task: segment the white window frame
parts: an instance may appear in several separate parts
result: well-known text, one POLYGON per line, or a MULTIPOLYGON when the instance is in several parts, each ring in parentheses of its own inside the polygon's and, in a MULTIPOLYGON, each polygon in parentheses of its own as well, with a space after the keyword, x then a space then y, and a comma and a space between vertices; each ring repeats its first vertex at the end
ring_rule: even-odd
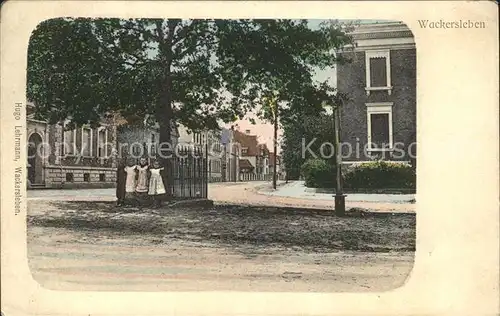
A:
POLYGON ((64 147, 65 151, 60 153, 61 158, 62 157, 67 156, 76 156, 77 153, 75 152, 77 151, 76 144, 76 129, 74 129, 70 130, 73 137, 73 143, 68 145, 72 145, 71 153, 66 154, 66 142, 65 144, 66 139, 64 134, 66 131, 65 129, 69 121, 65 121, 63 125, 63 132, 62 130, 63 135, 63 139, 64 147))
POLYGON ((366 84, 366 88, 365 86, 366 93, 369 97, 371 91, 376 91, 385 90, 389 92, 387 93, 391 96, 393 88, 391 84, 391 70, 390 49, 384 50, 374 50, 365 52, 365 62, 366 84), (386 87, 371 87, 371 80, 370 59, 372 58, 385 58, 386 64, 386 76, 387 80, 386 87))
POLYGON ((93 134, 92 136, 93 129, 88 127, 81 127, 81 148, 80 154, 84 157, 93 157, 93 134), (89 154, 88 156, 84 156, 83 153, 83 149, 84 131, 85 129, 90 131, 90 143, 89 154))
POLYGON ((380 102, 378 103, 366 103, 367 123, 367 131, 368 151, 379 152, 387 151, 391 151, 394 149, 393 134, 393 125, 392 112, 393 102, 380 102), (371 147, 372 144, 371 139, 372 135, 371 134, 371 114, 388 114, 389 136, 389 148, 375 148, 371 147))
MULTIPOLYGON (((107 144, 108 134, 108 130, 106 127, 102 126, 97 129, 97 153, 100 159, 101 158, 107 158, 108 156, 108 148, 107 144), (104 145, 104 156, 99 156, 100 137, 100 133, 103 129, 104 131, 104 136, 105 140, 104 145)), ((83 138, 83 134, 82 132, 82 136, 83 138)))

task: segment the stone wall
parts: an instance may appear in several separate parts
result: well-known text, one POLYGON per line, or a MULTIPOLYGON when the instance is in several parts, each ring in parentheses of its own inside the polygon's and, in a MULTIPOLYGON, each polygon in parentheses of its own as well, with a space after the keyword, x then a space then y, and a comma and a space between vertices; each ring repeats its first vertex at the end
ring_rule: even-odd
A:
POLYGON ((45 183, 47 188, 95 188, 114 187, 116 184, 116 168, 87 168, 83 167, 73 168, 69 168, 62 166, 51 166, 45 168, 45 183), (72 180, 66 177, 68 175, 72 175, 72 180))

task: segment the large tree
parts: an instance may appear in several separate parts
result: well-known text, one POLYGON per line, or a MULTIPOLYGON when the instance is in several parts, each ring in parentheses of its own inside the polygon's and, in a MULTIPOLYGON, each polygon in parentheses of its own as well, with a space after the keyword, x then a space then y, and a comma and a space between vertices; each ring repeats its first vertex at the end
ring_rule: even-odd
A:
MULTIPOLYGON (((314 30, 309 28, 306 20, 245 20, 117 19, 59 18, 45 21, 36 28, 31 37, 28 54, 27 98, 36 104, 36 115, 53 123, 68 119, 75 124, 96 124, 106 115, 117 113, 124 117, 141 117, 152 115, 160 125, 160 143, 170 143, 170 122, 180 123, 193 130, 217 128, 220 121, 228 122, 240 118, 258 106, 264 94, 279 87, 284 100, 290 101, 288 111, 293 111, 295 105, 305 105, 300 100, 307 99, 307 104, 318 109, 324 94, 324 85, 319 85, 313 78, 314 69, 327 67, 337 62, 334 51, 351 42, 343 23, 329 22, 314 30)), ((169 147, 160 147, 160 155, 166 157, 170 152, 169 147)))

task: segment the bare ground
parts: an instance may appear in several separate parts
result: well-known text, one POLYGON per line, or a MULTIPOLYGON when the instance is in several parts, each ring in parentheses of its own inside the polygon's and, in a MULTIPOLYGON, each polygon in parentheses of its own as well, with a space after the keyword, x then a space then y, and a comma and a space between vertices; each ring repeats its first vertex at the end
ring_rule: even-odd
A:
POLYGON ((411 271, 415 246, 415 214, 409 213, 350 212, 345 218, 334 217, 330 211, 313 211, 309 209, 284 209, 279 207, 220 205, 210 209, 170 209, 164 211, 115 207, 113 203, 104 201, 39 201, 29 201, 28 220, 28 252, 33 276, 44 286, 52 289, 79 290, 146 290, 150 291, 183 290, 315 291, 382 291, 401 286, 411 271))

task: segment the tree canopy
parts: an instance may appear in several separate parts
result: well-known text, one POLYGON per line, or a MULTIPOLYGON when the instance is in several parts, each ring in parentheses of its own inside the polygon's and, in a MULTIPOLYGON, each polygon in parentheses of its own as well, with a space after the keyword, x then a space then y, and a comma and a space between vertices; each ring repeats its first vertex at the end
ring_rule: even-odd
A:
MULTIPOLYGON (((28 54, 27 98, 36 104, 36 115, 53 123, 70 118, 74 124, 96 124, 108 113, 118 113, 125 117, 152 115, 162 127, 169 126, 171 119, 194 130, 204 128, 217 128, 220 121, 229 122, 244 116, 247 112, 256 108, 264 95, 270 91, 280 91, 280 99, 289 102, 291 110, 298 106, 320 106, 326 86, 313 80, 314 68, 324 68, 339 61, 333 52, 351 42, 345 25, 336 21, 331 21, 314 30, 308 27, 307 20, 248 20, 114 19, 60 18, 45 21, 38 25, 31 37, 28 54)), ((171 139, 165 133, 160 139, 171 139)))

